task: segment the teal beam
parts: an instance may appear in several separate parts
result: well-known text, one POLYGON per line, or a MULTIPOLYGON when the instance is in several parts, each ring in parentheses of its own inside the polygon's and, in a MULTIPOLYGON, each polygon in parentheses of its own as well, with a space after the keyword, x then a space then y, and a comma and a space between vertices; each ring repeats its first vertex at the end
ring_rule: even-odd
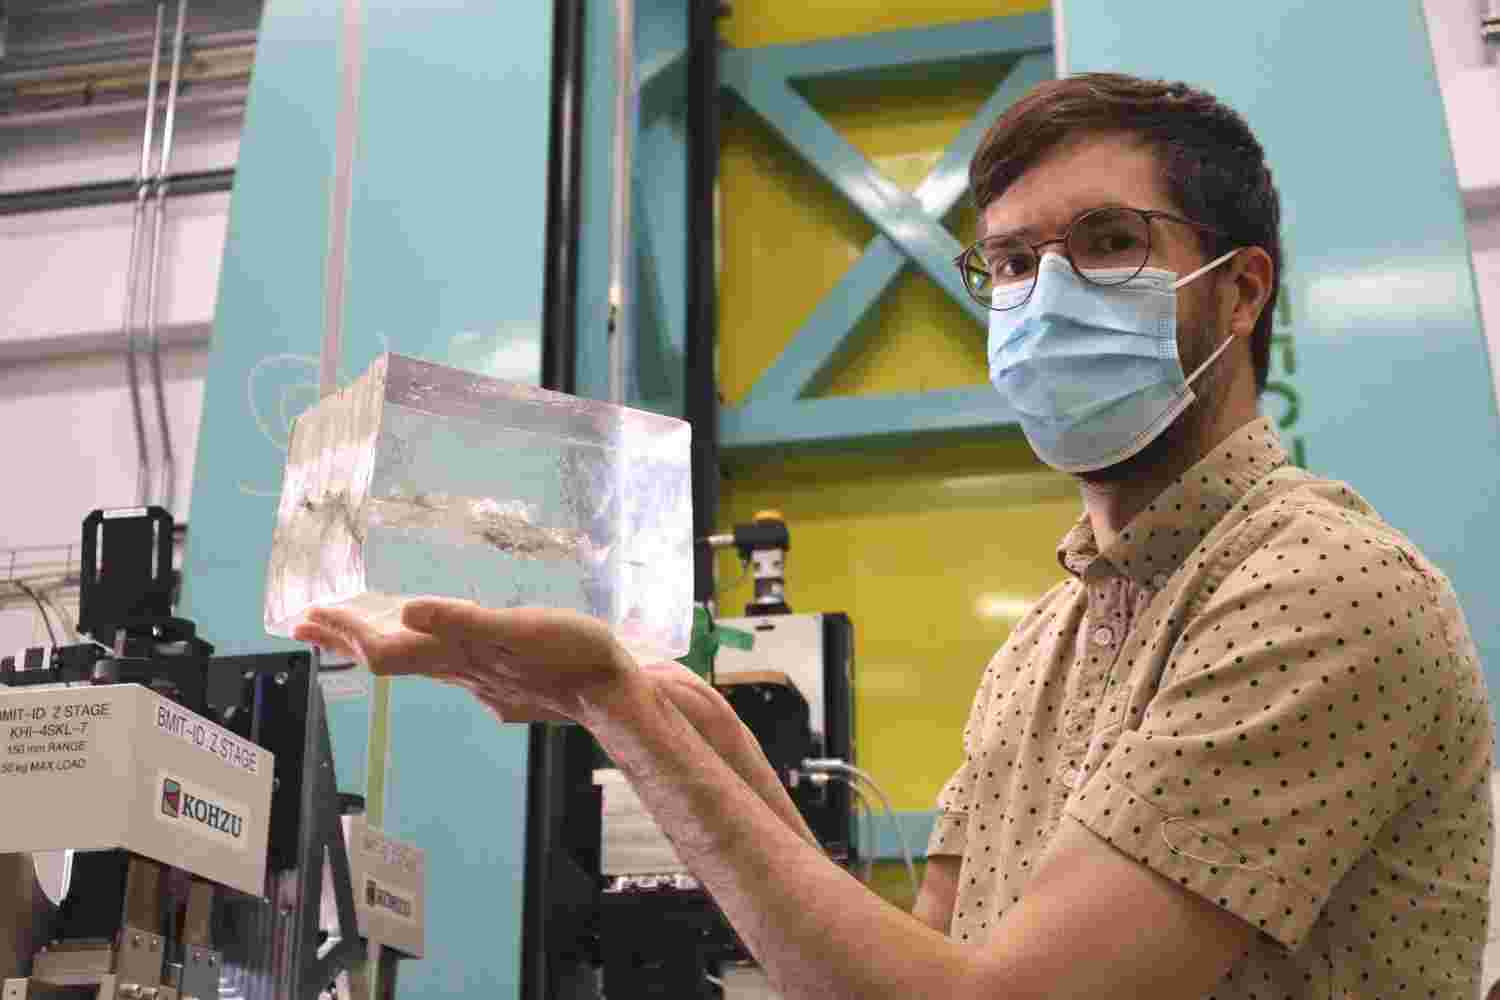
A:
POLYGON ((746 72, 745 62, 753 64, 755 75, 780 80, 828 77, 853 78, 889 76, 894 72, 929 74, 936 68, 959 68, 972 63, 992 63, 999 57, 1051 50, 1054 35, 1049 12, 1032 14, 998 17, 948 25, 884 32, 815 42, 724 52, 722 68, 725 74, 746 72))
MULTIPOLYGON (((668 286, 664 283, 661 251, 667 248, 667 236, 661 232, 658 208, 648 196, 638 176, 635 180, 638 225, 635 232, 637 265, 636 294, 638 310, 636 329, 638 365, 638 387, 643 401, 667 401, 680 399, 684 370, 683 344, 679 310, 674 310, 668 299, 668 286)), ((677 272, 681 274, 680 255, 667 254, 666 259, 677 264, 677 272)))
POLYGON ((640 128, 643 132, 656 118, 683 105, 685 101, 687 65, 686 52, 683 48, 655 55, 638 69, 639 108, 640 128))
POLYGON ((902 438, 913 434, 987 431, 1016 424, 1014 412, 988 386, 924 392, 779 401, 755 407, 725 407, 720 416, 720 445, 728 452, 789 446, 835 445, 847 446, 880 439, 902 438))
POLYGON ((769 368, 757 379, 741 406, 748 408, 782 405, 815 393, 822 382, 865 343, 873 329, 864 322, 882 294, 906 266, 906 256, 886 237, 878 236, 859 259, 819 301, 814 310, 769 368))
MULTIPOLYGON (((847 357, 857 353, 869 328, 863 325, 864 318, 901 271, 908 259, 895 242, 882 233, 871 242, 860 258, 821 301, 797 334, 752 388, 744 404, 749 407, 773 400, 795 399, 815 393, 847 357)), ((940 221, 967 190, 967 167, 990 124, 1023 93, 1055 73, 1050 53, 1035 53, 1022 57, 945 152, 939 162, 913 193, 928 218, 940 221)))

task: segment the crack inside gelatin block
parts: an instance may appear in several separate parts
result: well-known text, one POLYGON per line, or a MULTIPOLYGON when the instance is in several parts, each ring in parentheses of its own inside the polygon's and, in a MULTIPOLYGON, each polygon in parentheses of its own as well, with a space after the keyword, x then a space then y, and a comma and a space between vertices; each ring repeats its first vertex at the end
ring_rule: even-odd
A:
POLYGON ((536 606, 577 610, 601 619, 637 659, 667 659, 687 653, 692 619, 692 535, 689 426, 683 421, 386 354, 349 387, 324 399, 296 420, 290 443, 267 577, 265 627, 283 637, 315 606, 340 606, 394 628, 405 600, 420 594, 468 598, 490 607, 536 606))

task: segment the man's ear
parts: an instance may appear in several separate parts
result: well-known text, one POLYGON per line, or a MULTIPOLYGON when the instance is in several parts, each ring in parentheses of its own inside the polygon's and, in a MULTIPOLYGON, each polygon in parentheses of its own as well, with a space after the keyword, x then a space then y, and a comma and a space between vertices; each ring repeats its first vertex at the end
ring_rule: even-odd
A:
POLYGON ((1241 249, 1230 264, 1230 277, 1236 293, 1229 318, 1229 328, 1232 335, 1249 337, 1269 300, 1276 281, 1275 268, 1268 253, 1258 245, 1241 249))

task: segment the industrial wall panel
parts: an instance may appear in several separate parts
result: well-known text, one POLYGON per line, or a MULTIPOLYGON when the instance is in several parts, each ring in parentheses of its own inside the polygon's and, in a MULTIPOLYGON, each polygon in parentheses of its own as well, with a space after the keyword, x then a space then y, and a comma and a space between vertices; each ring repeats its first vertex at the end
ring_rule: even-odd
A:
POLYGON ((1464 214, 1423 15, 1416 0, 1360 6, 1356 22, 1345 5, 1280 0, 1230 7, 1176 3, 1125 7, 1107 0, 1064 0, 1068 70, 1114 70, 1181 80, 1204 86, 1244 115, 1263 143, 1283 199, 1286 307, 1282 332, 1291 336, 1273 356, 1273 376, 1291 391, 1267 396, 1268 411, 1281 417, 1288 445, 1299 446, 1311 471, 1349 482, 1450 576, 1470 622, 1492 691, 1500 679, 1500 593, 1493 585, 1492 560, 1500 502, 1500 441, 1489 356, 1481 328, 1464 214), (1348 51, 1330 64, 1329 42, 1348 38, 1348 51))

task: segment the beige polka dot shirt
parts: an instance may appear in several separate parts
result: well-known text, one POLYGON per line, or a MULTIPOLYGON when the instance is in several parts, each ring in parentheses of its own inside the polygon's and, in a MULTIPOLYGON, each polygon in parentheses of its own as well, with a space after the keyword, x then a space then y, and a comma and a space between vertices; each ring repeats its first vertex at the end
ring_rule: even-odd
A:
POLYGON ((1049 592, 1016 627, 983 676, 964 736, 965 761, 942 791, 929 853, 962 856, 951 937, 978 944, 1021 897, 1064 816, 1080 822, 1122 852, 1261 929, 1253 946, 1212 993, 1217 1000, 1349 997, 1476 997, 1486 931, 1491 860, 1491 720, 1476 651, 1447 579, 1349 487, 1291 468, 1268 420, 1246 425, 1162 494, 1101 552, 1086 517, 1063 539, 1058 556, 1070 577, 1049 592))

